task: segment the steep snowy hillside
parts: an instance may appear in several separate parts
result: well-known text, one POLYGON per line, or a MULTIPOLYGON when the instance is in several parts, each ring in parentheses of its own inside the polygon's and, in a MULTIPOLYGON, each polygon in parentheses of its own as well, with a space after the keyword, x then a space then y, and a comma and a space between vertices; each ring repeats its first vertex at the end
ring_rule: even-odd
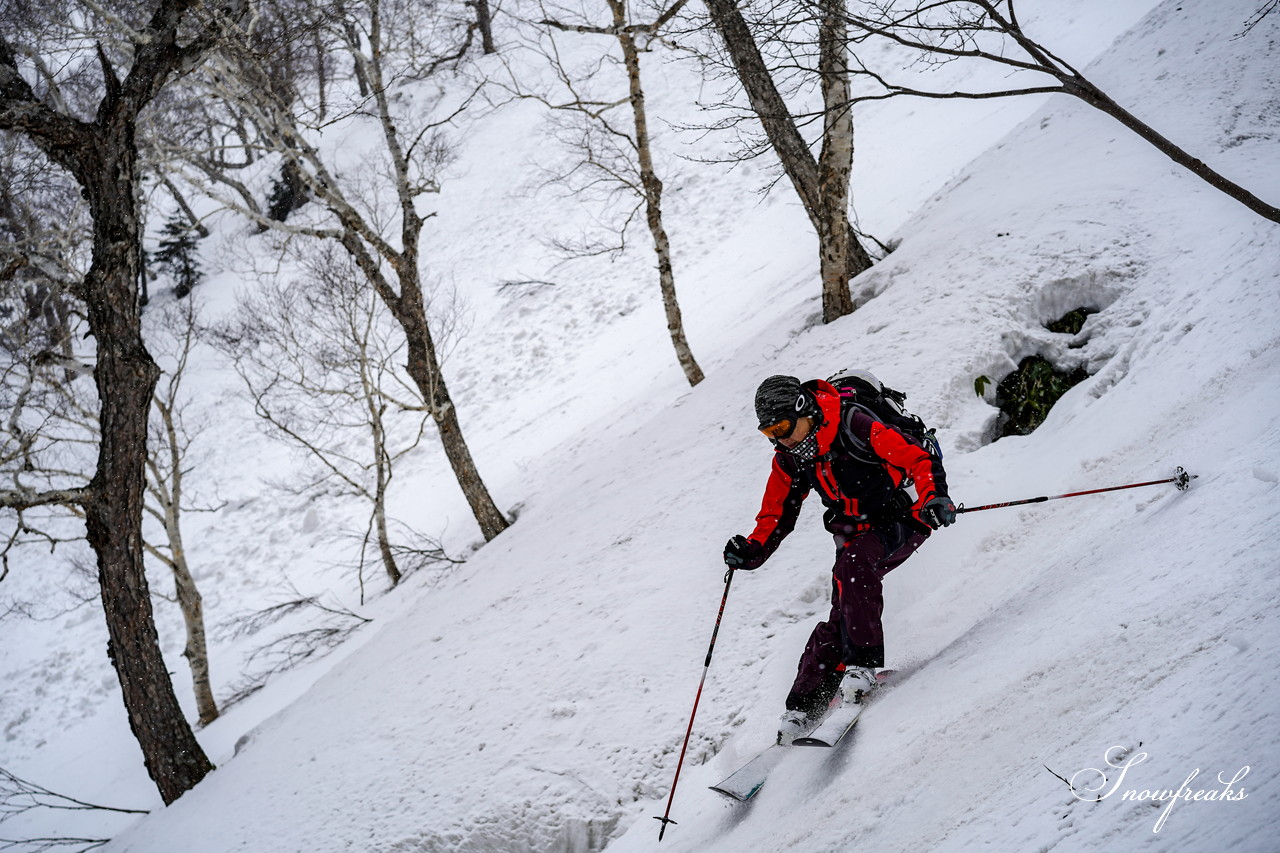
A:
MULTIPOLYGON (((1276 443, 1280 438, 1280 230, 1188 175, 1106 116, 1062 98, 960 106, 897 102, 875 105, 859 125, 858 206, 865 220, 902 244, 854 285, 864 306, 834 325, 820 325, 811 235, 784 187, 759 204, 748 192, 766 178, 670 161, 681 292, 693 346, 709 377, 690 391, 670 355, 648 257, 554 267, 536 240, 572 213, 544 196, 511 196, 499 216, 490 213, 528 167, 518 162, 482 170, 539 120, 521 106, 474 128, 475 155, 441 196, 439 275, 466 294, 475 321, 450 362, 477 454, 503 507, 519 506, 519 522, 450 573, 418 576, 357 610, 376 619, 335 656, 278 680, 199 735, 220 769, 169 808, 161 809, 129 738, 90 610, 6 636, 5 766, 88 800, 155 809, 147 818, 52 817, 5 825, 3 835, 117 833, 107 851, 567 851, 652 849, 723 585, 722 542, 752 526, 771 451, 753 429, 751 391, 770 372, 819 377, 852 364, 872 368, 941 433, 954 498, 969 505, 1165 477, 1179 464, 1200 475, 1189 493, 1153 488, 970 515, 938 535, 886 582, 889 665, 901 672, 837 752, 790 755, 751 807, 734 807, 706 789, 770 740, 805 637, 827 608, 831 546, 813 506, 768 566, 735 579, 663 849, 698 851, 1273 849, 1266 833, 1280 802, 1280 693, 1270 672, 1280 642, 1276 443), (996 410, 973 392, 977 376, 1001 377, 1030 353, 1090 371, 1032 436, 988 442, 996 410), (1215 788, 1247 766, 1242 800, 1164 804, 1121 799, 1127 789, 1215 788), (1082 802, 1060 779, 1102 767, 1121 790, 1099 803, 1082 802), (1077 337, 1050 333, 1042 324, 1082 305, 1097 310, 1077 337), (1115 746, 1146 757, 1119 782, 1103 758, 1115 746), (558 286, 513 292, 497 282, 545 277, 558 286), (514 337, 498 320, 519 316, 514 337)), ((1233 40, 1255 2, 1084 3, 1036 11, 1074 59, 1117 100, 1266 200, 1280 200, 1280 85, 1273 68, 1280 20, 1233 40)), ((212 612, 224 616, 268 596, 278 575, 355 603, 354 578, 323 534, 359 516, 342 503, 285 501, 261 489, 259 473, 288 474, 293 461, 247 437, 223 451, 223 512, 199 522, 191 540, 207 549, 212 612)), ((403 476, 399 508, 462 554, 477 537, 437 453, 421 452, 403 476)), ((692 88, 678 65, 651 99, 679 116, 692 88)), ((229 303, 235 274, 224 272, 211 299, 229 303)), ((172 620, 164 628, 176 673, 180 643, 172 620)), ((249 435, 241 420, 223 434, 249 435)))
MULTIPOLYGON (((1189 494, 1155 489, 965 517, 888 579, 886 629, 894 644, 889 663, 906 676, 874 701, 849 744, 833 754, 791 754, 751 807, 733 806, 706 790, 767 742, 811 613, 824 611, 823 552, 783 551, 782 584, 754 575, 735 588, 702 730, 724 719, 722 751, 686 775, 664 846, 674 850, 1272 850, 1270 823, 1278 802, 1280 727, 1271 663, 1280 643, 1275 512, 1278 421, 1280 238, 1275 229, 1203 190, 1103 118, 1074 103, 1054 102, 982 157, 904 229, 902 247, 867 278, 881 294, 845 325, 806 331, 785 348, 782 363, 802 374, 819 373, 841 349, 855 362, 883 365, 888 382, 922 389, 915 406, 943 424, 953 495, 972 504, 1168 476, 1177 463, 1201 474, 1189 494), (1093 376, 1066 396, 1036 434, 979 447, 990 412, 972 394, 973 377, 1002 374, 1031 352, 1087 367, 1093 376), (1042 324, 1079 305, 1101 309, 1074 339, 1045 332, 1042 324), (1055 774, 1076 781, 1078 797, 1055 774)), ((1229 14, 1171 3, 1162 5, 1090 71, 1096 78, 1228 172, 1273 199, 1280 184, 1274 153, 1280 89, 1257 55, 1239 54, 1229 14)), ((657 824, 639 825, 611 850, 652 849, 657 824)))

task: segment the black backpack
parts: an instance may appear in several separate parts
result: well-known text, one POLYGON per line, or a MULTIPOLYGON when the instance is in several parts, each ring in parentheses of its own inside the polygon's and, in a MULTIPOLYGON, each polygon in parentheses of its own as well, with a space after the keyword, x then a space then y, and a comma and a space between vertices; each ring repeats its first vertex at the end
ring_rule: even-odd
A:
MULTIPOLYGON (((843 370, 826 380, 839 391, 842 402, 842 419, 847 419, 854 411, 862 411, 875 419, 898 430, 940 460, 942 452, 934 429, 927 427, 919 417, 905 410, 904 404, 907 395, 882 384, 871 372, 863 370, 843 370)), ((878 461, 869 447, 853 436, 851 429, 843 429, 842 433, 852 455, 864 461, 873 462, 878 461)))

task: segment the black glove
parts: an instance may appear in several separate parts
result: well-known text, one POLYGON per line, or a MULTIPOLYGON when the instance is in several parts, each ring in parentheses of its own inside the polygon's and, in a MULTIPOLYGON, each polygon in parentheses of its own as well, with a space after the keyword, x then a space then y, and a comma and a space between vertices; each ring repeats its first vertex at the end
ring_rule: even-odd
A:
POLYGON ((732 569, 754 570, 763 563, 765 558, 763 545, 755 541, 740 535, 731 538, 727 543, 724 550, 724 563, 732 569))
POLYGON ((941 527, 947 526, 955 522, 957 515, 955 506, 946 495, 936 495, 926 502, 920 511, 921 520, 931 528, 935 530, 941 527))

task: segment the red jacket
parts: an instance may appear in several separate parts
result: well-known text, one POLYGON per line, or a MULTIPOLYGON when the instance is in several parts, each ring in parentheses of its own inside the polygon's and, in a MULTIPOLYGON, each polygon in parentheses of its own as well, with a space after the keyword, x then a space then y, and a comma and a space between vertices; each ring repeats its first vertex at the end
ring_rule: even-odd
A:
POLYGON ((816 380, 804 384, 816 399, 823 418, 817 432, 818 452, 813 462, 801 463, 785 449, 777 449, 755 529, 748 537, 764 546, 766 559, 793 529, 802 503, 810 491, 816 489, 827 511, 823 522, 832 533, 848 536, 871 529, 875 524, 903 520, 927 534, 931 531, 920 519, 919 510, 931 497, 947 494, 945 475, 940 460, 908 436, 852 407, 842 408, 839 392, 827 382, 816 380), (917 496, 913 503, 903 487, 914 482, 917 496), (861 458, 855 450, 870 447, 871 458, 861 458))

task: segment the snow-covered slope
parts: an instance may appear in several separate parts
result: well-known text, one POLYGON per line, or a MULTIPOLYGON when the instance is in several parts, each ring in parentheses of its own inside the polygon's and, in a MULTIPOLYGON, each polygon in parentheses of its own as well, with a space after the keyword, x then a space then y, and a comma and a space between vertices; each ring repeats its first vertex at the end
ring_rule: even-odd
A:
MULTIPOLYGON (((954 499, 973 504, 1165 477, 1181 464, 1200 476, 1186 495, 1162 487, 964 516, 887 579, 888 662, 905 676, 870 706, 851 741, 835 752, 792 755, 751 808, 731 807, 705 788, 769 740, 806 633, 826 609, 831 549, 812 506, 773 561, 734 583, 664 847, 676 850, 1264 850, 1280 796, 1280 694, 1270 673, 1279 641, 1276 519, 1280 437, 1280 231, 1185 173, 1108 118, 1066 98, 950 114, 955 142, 898 137, 926 167, 895 187, 894 128, 928 120, 930 104, 878 105, 858 127, 873 168, 858 189, 864 219, 897 229, 901 247, 854 284, 866 304, 839 323, 819 325, 812 246, 803 217, 780 188, 764 205, 745 201, 750 174, 714 180, 685 163, 674 186, 680 283, 691 339, 709 379, 687 390, 670 354, 646 258, 559 270, 561 286, 520 295, 476 290, 476 327, 453 355, 473 443, 503 506, 520 503, 519 522, 445 578, 416 577, 362 611, 377 617, 339 656, 273 684, 200 735, 220 769, 180 800, 119 832, 109 851, 461 851, 651 849, 723 586, 722 541, 751 527, 771 453, 752 428, 751 391, 770 372, 814 376, 859 363, 910 394, 910 406, 941 431, 954 499), (1032 436, 986 443, 995 410, 973 392, 976 376, 998 377, 1035 352, 1091 371, 1032 436), (1100 767, 1114 746, 1149 756, 1128 770, 1117 793, 1097 804, 1079 801, 1058 777, 1100 767), (1165 804, 1120 800, 1125 790, 1194 789, 1217 790, 1247 765, 1241 801, 1177 802, 1155 832, 1165 804), (1074 341, 1041 324, 1083 304, 1098 309, 1074 341), (503 311, 521 315, 516 340, 495 324, 503 311)), ((1117 100, 1265 199, 1280 199, 1280 82, 1272 72, 1280 23, 1270 18, 1246 38, 1233 40, 1254 2, 1202 3, 1117 4, 1079 48, 1087 57, 1106 46, 1106 27, 1136 25, 1087 70, 1117 100)), ((27 776, 95 800, 155 801, 117 706, 99 700, 64 738, 35 711, 13 729, 15 766, 27 776)), ((335 524, 335 505, 285 506, 273 540, 258 544, 269 520, 240 502, 200 529, 235 591, 261 592, 261 578, 236 580, 230 564, 273 565, 304 577, 327 559, 316 531, 335 524)), ((475 539, 438 459, 420 454, 401 499, 443 524, 454 548, 475 539)), ((465 241, 503 181, 469 172, 451 203, 473 216, 441 217, 439 245, 460 276, 477 252, 465 241)), ((512 217, 479 234, 498 256, 480 284, 534 275, 540 256, 513 236, 512 217)), ((496 150, 531 118, 512 110, 480 130, 479 149, 496 150)), ((1079 34, 1092 4, 1042 11, 1045 20, 1079 34)), ((106 662, 75 664, 101 681, 112 698, 106 662)), ((250 501, 254 480, 242 471, 232 488, 250 501)))

